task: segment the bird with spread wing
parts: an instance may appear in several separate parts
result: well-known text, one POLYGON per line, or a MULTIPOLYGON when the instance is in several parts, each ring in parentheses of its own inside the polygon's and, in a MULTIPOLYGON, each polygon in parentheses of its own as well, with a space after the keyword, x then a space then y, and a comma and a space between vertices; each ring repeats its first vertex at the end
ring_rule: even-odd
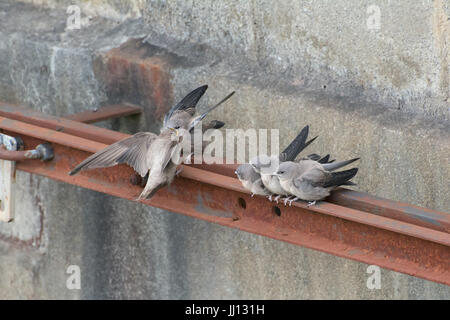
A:
MULTIPOLYGON (((192 91, 168 111, 164 118, 163 126, 159 135, 149 132, 141 132, 137 133, 132 136, 119 141, 97 152, 84 160, 68 174, 75 175, 81 170, 110 167, 118 164, 125 163, 132 167, 142 177, 148 176, 147 182, 143 191, 136 200, 149 199, 161 188, 170 184, 177 173, 177 167, 181 162, 181 158, 187 155, 182 155, 182 147, 181 143, 183 138, 180 134, 180 130, 186 130, 191 133, 193 128, 209 113, 231 97, 235 92, 231 93, 221 101, 200 115, 196 116, 196 105, 207 89, 207 84, 192 91)), ((220 127, 224 123, 212 121, 212 128, 220 127)))

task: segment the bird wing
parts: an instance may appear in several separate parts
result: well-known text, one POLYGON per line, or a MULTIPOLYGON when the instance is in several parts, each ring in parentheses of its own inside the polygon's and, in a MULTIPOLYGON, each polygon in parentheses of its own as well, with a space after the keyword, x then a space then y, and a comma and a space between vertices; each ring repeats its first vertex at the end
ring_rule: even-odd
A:
POLYGON ((172 142, 169 149, 165 154, 165 156, 162 167, 163 171, 166 168, 169 163, 170 160, 173 159, 175 164, 179 164, 180 162, 180 158, 182 147, 181 143, 180 143, 176 141, 172 141, 172 142))
POLYGON ((317 138, 317 136, 307 141, 306 140, 308 137, 309 131, 309 127, 307 124, 301 131, 297 136, 286 148, 280 155, 280 161, 284 162, 285 161, 293 161, 302 150, 303 150, 317 138))
POLYGON ((316 167, 311 167, 305 171, 298 177, 294 179, 293 183, 295 187, 300 188, 302 184, 306 183, 311 185, 314 186, 321 186, 323 182, 326 178, 327 172, 323 171, 316 167))
POLYGON ((178 103, 169 110, 166 114, 164 118, 164 126, 166 126, 169 119, 176 113, 181 111, 189 113, 192 117, 195 113, 195 108, 198 102, 207 90, 208 86, 204 85, 192 91, 187 95, 178 103))
POLYGON ((296 187, 300 187, 300 183, 309 183, 311 186, 316 187, 328 188, 330 187, 344 185, 351 185, 349 180, 355 176, 359 168, 353 168, 348 170, 337 172, 329 172, 316 168, 309 170, 303 174, 293 182, 296 187))
POLYGON ((148 132, 140 132, 130 137, 117 142, 101 150, 87 158, 69 173, 71 176, 77 173, 81 170, 96 168, 101 168, 113 166, 122 163, 126 163, 132 167, 143 177, 146 175, 149 169, 146 159, 147 152, 151 144, 157 136, 155 134, 148 132))

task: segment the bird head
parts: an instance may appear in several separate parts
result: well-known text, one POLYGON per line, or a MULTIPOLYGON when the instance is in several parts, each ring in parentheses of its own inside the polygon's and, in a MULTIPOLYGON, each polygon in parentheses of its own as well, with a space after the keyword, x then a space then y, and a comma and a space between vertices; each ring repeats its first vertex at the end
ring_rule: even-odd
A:
POLYGON ((277 170, 275 174, 281 180, 285 180, 292 179, 295 177, 296 171, 296 163, 288 161, 286 162, 281 163, 277 170))
POLYGON ((179 134, 179 127, 176 128, 170 127, 167 128, 170 129, 174 134, 175 132, 175 134, 178 138, 179 134))
POLYGON ((235 173, 239 179, 240 180, 248 180, 251 178, 251 174, 253 170, 252 166, 251 165, 246 163, 239 166, 235 171, 235 173))
POLYGON ((276 156, 260 155, 250 160, 250 164, 256 172, 257 172, 261 174, 267 174, 269 175, 275 173, 278 167, 279 162, 279 158, 276 156))

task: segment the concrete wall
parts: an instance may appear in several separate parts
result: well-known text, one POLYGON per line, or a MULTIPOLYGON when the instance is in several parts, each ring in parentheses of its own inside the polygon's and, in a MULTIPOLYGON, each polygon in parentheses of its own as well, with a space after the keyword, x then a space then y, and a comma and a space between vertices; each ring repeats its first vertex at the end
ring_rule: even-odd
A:
MULTIPOLYGON (((82 29, 66 31, 66 7, 74 1, 34 0, 35 5, 7 0, 0 3, 0 100, 21 104, 52 114, 61 115, 98 107, 106 103, 124 100, 140 104, 145 108, 144 116, 104 122, 102 126, 124 131, 157 130, 165 110, 189 90, 206 82, 210 86, 201 106, 217 100, 230 90, 238 90, 230 105, 210 116, 226 121, 228 128, 280 128, 280 141, 283 146, 306 124, 310 124, 312 133, 321 135, 311 151, 334 154, 338 159, 361 155, 360 171, 355 180, 358 190, 443 211, 449 211, 450 152, 449 71, 449 3, 440 0, 417 3, 379 1, 381 16, 380 30, 367 30, 367 2, 333 1, 266 2, 262 1, 198 1, 100 1, 82 2, 82 29)), ((18 172, 17 218, 13 224, 0 224, 0 298, 293 298, 450 299, 449 287, 382 269, 382 289, 373 291, 366 289, 367 265, 215 225, 24 173, 18 172), (83 289, 72 291, 66 288, 66 267, 80 265, 83 289)))

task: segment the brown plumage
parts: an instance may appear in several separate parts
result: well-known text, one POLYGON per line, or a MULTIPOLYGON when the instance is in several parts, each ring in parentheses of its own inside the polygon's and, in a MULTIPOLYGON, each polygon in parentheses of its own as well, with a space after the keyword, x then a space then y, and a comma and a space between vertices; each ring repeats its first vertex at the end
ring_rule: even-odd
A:
MULTIPOLYGON (((177 172, 177 166, 182 162, 183 158, 181 153, 182 149, 180 130, 185 130, 190 131, 197 122, 202 119, 212 110, 229 98, 234 92, 221 101, 221 102, 198 117, 194 117, 196 105, 207 89, 206 85, 193 90, 185 97, 165 115, 163 127, 159 135, 149 132, 140 132, 130 137, 117 142, 94 154, 83 161, 68 174, 72 175, 76 174, 81 170, 108 167, 123 163, 130 165, 142 177, 149 175, 144 189, 137 200, 148 199, 152 197, 159 189, 171 183, 177 172)), ((221 122, 211 123, 218 126, 221 122)))

